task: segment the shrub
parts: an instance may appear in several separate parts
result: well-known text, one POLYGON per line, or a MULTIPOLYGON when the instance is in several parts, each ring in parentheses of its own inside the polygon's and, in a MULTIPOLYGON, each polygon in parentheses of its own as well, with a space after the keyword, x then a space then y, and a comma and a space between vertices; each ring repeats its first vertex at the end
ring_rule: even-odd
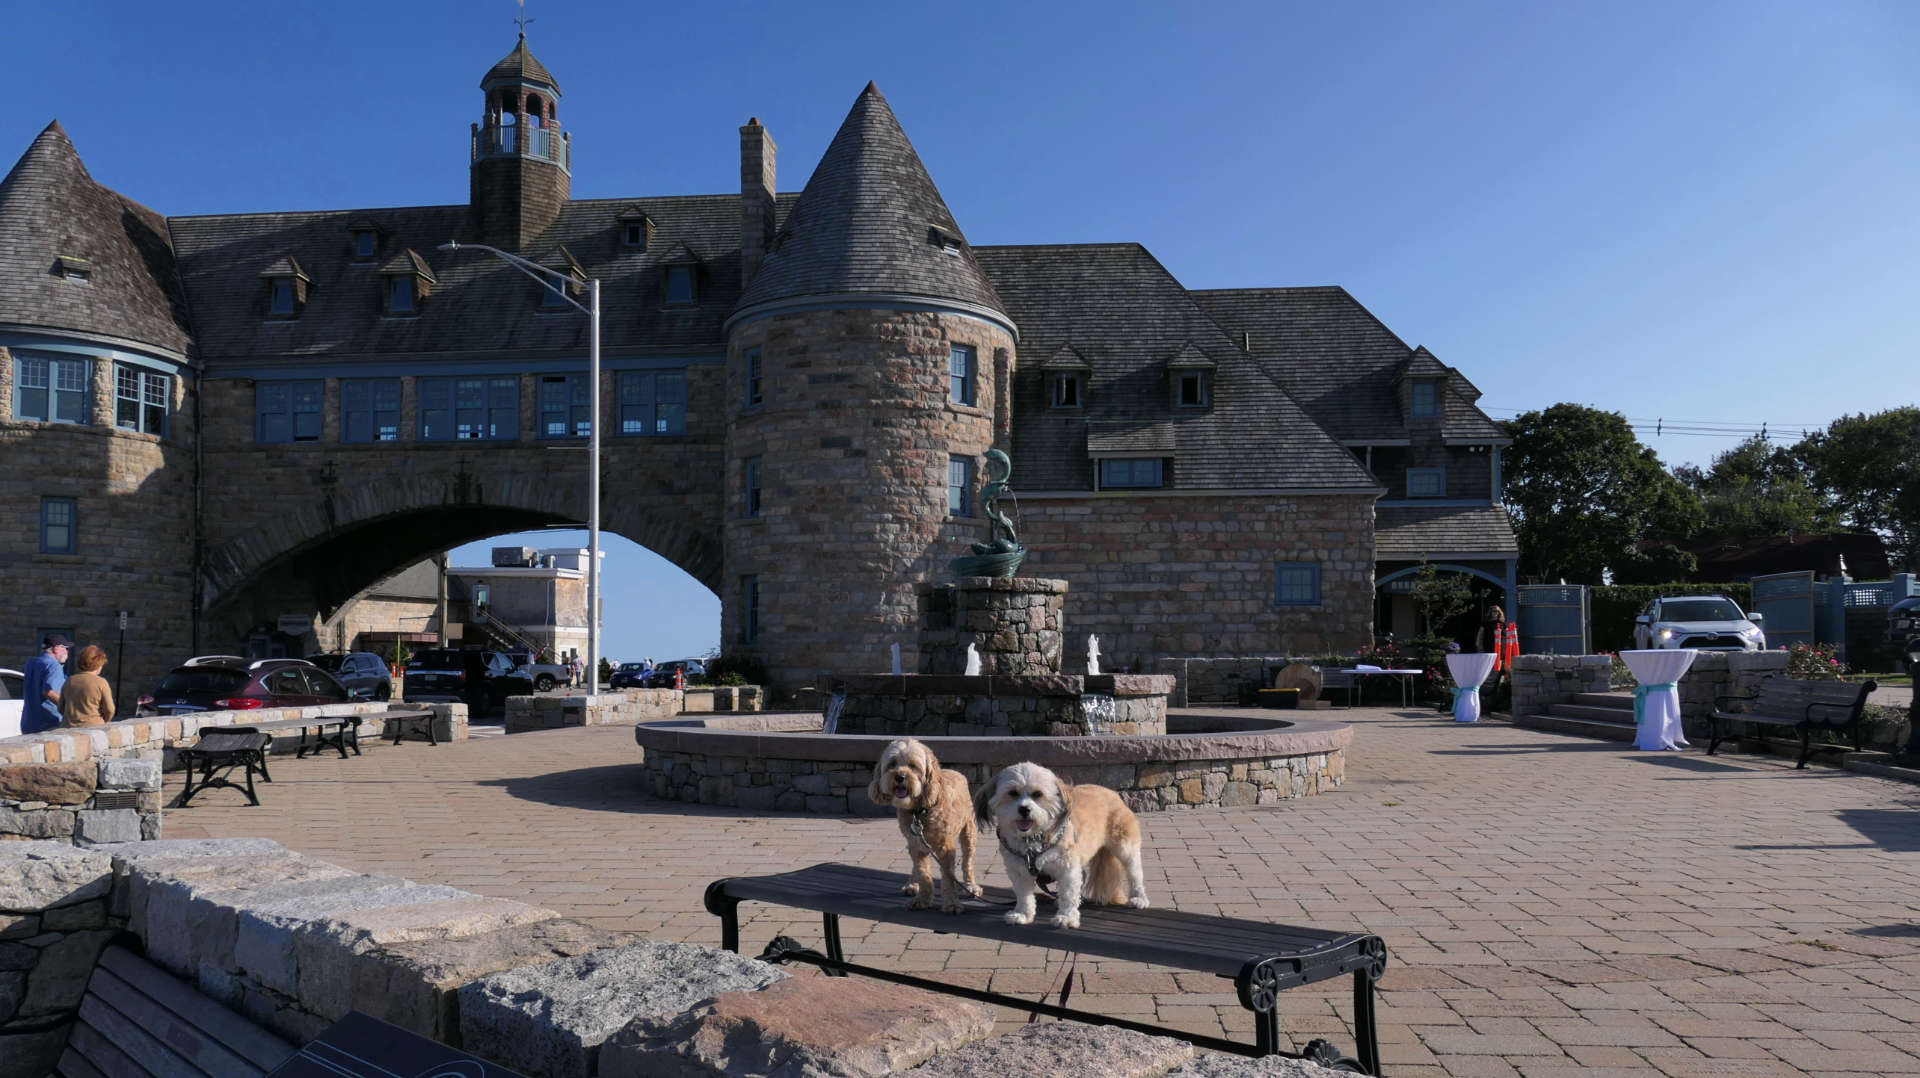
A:
POLYGON ((767 675, 764 666, 758 658, 749 654, 721 655, 706 662, 706 680, 719 685, 767 684, 767 675))
POLYGON ((1788 677, 1799 680, 1832 681, 1842 680, 1848 668, 1836 658, 1836 645, 1829 643, 1804 644, 1795 643, 1788 646, 1788 677))

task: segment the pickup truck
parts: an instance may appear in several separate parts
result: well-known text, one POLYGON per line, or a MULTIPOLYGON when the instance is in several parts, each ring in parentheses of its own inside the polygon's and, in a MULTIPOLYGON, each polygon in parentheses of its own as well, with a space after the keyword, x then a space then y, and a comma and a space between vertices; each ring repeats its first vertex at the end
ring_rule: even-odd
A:
POLYGON ((524 653, 506 653, 505 657, 513 666, 516 673, 524 673, 531 681, 536 691, 545 692, 557 685, 567 683, 570 677, 570 671, 565 663, 534 662, 524 653))

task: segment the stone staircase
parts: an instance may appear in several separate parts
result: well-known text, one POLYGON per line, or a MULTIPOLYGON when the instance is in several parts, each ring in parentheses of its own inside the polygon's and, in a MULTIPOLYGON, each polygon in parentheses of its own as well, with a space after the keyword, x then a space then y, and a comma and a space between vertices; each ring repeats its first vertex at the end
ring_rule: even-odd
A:
POLYGON ((1625 742, 1633 742, 1636 732, 1633 716, 1633 697, 1631 692, 1609 692, 1605 693, 1579 693, 1569 702, 1550 705, 1545 714, 1517 715, 1513 720, 1516 725, 1532 728, 1625 742))

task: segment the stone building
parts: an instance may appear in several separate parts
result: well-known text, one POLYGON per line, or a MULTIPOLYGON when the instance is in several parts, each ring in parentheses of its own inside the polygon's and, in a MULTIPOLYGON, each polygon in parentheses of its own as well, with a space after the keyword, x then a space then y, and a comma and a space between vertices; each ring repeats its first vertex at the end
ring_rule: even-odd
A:
POLYGON ((603 526, 661 554, 721 596, 723 648, 759 658, 782 685, 808 684, 819 671, 873 669, 896 641, 912 655, 916 585, 986 534, 977 462, 989 446, 1011 453, 1027 572, 1068 580, 1070 636, 1099 633, 1109 668, 1148 668, 1163 656, 1306 653, 1365 645, 1376 622, 1376 589, 1429 559, 1510 587, 1516 549, 1498 491, 1501 436, 1463 375, 1396 337, 1339 287, 1190 291, 1140 245, 972 246, 876 86, 865 87, 800 194, 777 192, 774 137, 757 119, 740 128, 739 193, 572 200, 572 134, 560 121, 561 86, 522 40, 481 79, 481 120, 470 126, 470 189, 464 204, 166 218, 94 183, 57 122, 39 135, 0 185, 0 429, 8 503, 37 526, 0 533, 10 601, 0 607, 0 643, 21 652, 46 628, 104 641, 118 609, 131 610, 128 678, 146 679, 190 651, 225 650, 289 618, 325 627, 358 592, 435 552, 490 535, 580 521, 586 501, 585 453, 551 453, 603 423, 603 526), (564 298, 593 278, 603 289, 602 413, 590 415, 587 323, 564 298), (492 244, 554 269, 572 282, 542 286, 480 250, 440 250, 449 241, 492 244))

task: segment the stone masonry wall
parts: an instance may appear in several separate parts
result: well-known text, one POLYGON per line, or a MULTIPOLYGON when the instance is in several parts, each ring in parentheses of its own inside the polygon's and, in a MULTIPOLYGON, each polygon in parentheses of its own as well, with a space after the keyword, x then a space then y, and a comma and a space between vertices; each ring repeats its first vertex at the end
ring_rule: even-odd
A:
POLYGON ((681 690, 659 689, 611 691, 589 696, 516 696, 507 698, 504 727, 507 734, 577 726, 626 725, 671 718, 687 712, 760 711, 764 693, 759 686, 727 686, 681 690))
POLYGON ((1156 671, 1159 659, 1169 657, 1347 653, 1369 644, 1374 604, 1372 503, 1369 497, 1338 495, 1253 497, 1197 494, 1189 497, 1109 496, 1022 498, 1019 521, 1021 538, 1030 551, 1022 572, 1068 580, 1072 597, 1069 652, 1080 653, 1086 634, 1098 634, 1105 670, 1156 671), (1314 562, 1321 568, 1321 602, 1311 606, 1280 606, 1275 603, 1275 562, 1314 562))
POLYGON ((1607 656, 1542 655, 1520 655, 1515 661, 1511 677, 1512 687, 1511 715, 1542 714, 1550 705, 1569 702, 1576 694, 1609 692, 1611 661, 1607 656))
POLYGON ((965 577, 948 584, 929 583, 916 586, 919 611, 920 673, 948 675, 965 674, 970 644, 979 660, 979 673, 989 675, 1044 675, 1061 673, 1064 625, 1062 610, 1067 593, 1067 582, 1029 577, 998 578, 965 577))
POLYGON ((759 658, 774 684, 786 690, 813 684, 822 673, 888 669, 889 644, 901 644, 904 670, 918 669, 916 583, 948 577, 947 562, 987 536, 987 520, 979 515, 980 457, 993 443, 997 384, 991 373, 992 356, 1014 345, 1004 329, 982 320, 935 312, 858 310, 797 313, 747 321, 730 334, 727 400, 732 419, 724 473, 726 556, 721 647, 759 658), (973 405, 949 402, 949 354, 954 344, 972 345, 977 363, 973 405), (948 467, 952 456, 973 460, 975 475, 968 517, 948 514, 948 467), (746 351, 759 350, 763 402, 750 408, 745 396, 746 351), (760 461, 760 510, 749 516, 745 500, 745 461, 760 461), (745 594, 749 578, 758 586, 757 624, 749 640, 745 594))

